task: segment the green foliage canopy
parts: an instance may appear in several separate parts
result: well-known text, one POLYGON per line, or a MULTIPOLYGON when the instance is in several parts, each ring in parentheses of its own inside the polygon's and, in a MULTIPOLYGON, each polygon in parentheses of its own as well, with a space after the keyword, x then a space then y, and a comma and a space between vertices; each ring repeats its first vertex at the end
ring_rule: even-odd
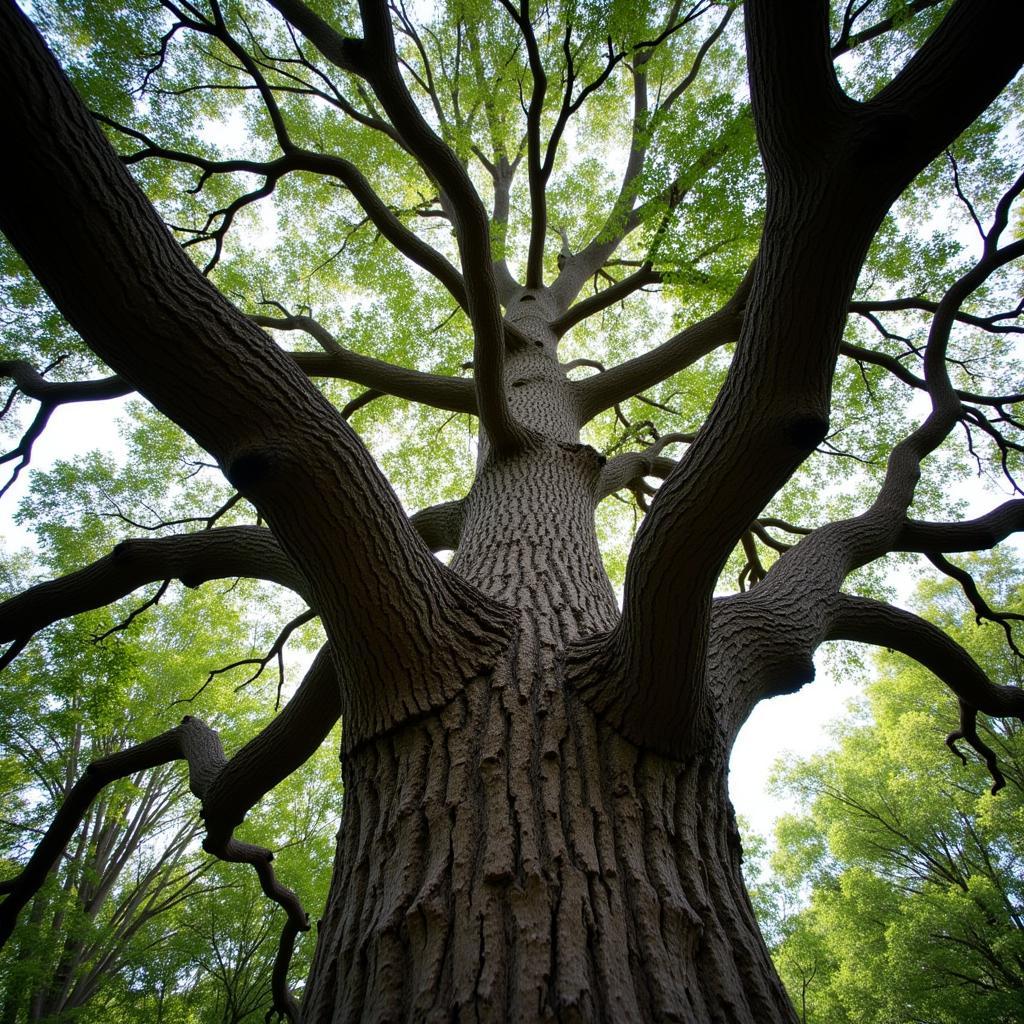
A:
MULTIPOLYGON (((919 1021, 1007 1024, 1020 1019, 1024 1004, 1024 735, 1018 723, 990 719, 983 734, 1002 762, 1008 785, 994 797, 982 766, 953 759, 938 740, 956 721, 947 697, 928 672, 891 654, 880 659, 881 676, 867 688, 866 700, 854 716, 838 725, 834 750, 776 769, 775 786, 808 810, 778 822, 771 877, 759 888, 760 911, 774 938, 776 963, 805 1022, 876 1024, 919 1021)), ((963 614, 962 597, 948 585, 923 587, 925 606, 997 677, 1020 683, 1024 668, 995 625, 978 625, 963 614)), ((1012 611, 1020 610, 1019 565, 1010 557, 988 558, 973 566, 980 581, 1012 611)))
MULTIPOLYGON (((179 764, 136 775, 108 787, 86 816, 76 840, 28 909, 16 939, 0 953, 0 1006, 5 1020, 220 1022, 230 1024, 262 1020, 270 1000, 269 978, 282 924, 248 868, 218 863, 199 848, 202 831, 183 765, 179 764)), ((276 632, 276 618, 295 612, 295 600, 282 592, 241 581, 190 589, 175 583, 154 607, 132 619, 144 601, 134 597, 53 625, 0 676, 0 855, 8 875, 17 870, 88 763, 141 742, 175 725, 186 709, 219 728, 227 750, 236 749, 273 716, 277 678, 273 668, 250 685, 251 664, 202 681, 236 657, 260 656, 276 632)), ((173 500, 179 510, 213 500, 208 486, 195 487, 180 436, 138 406, 127 429, 125 465, 97 453, 35 475, 21 511, 40 543, 39 553, 8 562, 7 593, 24 589, 27 573, 59 574, 89 561, 120 540, 125 518, 150 517, 173 500)), ((310 906, 323 901, 337 812, 338 768, 329 744, 252 811, 241 834, 277 848, 280 869, 310 906)), ((298 949, 300 971, 312 952, 308 941, 298 949)), ((319 639, 314 631, 300 648, 319 639)))

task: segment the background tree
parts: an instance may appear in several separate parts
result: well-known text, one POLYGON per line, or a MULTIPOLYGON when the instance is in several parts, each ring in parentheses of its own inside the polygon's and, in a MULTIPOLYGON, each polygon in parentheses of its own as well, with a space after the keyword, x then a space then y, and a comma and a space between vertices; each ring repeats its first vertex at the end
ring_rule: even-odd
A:
MULTIPOLYGON (((998 753, 1007 783, 1006 790, 993 798, 980 765, 955 763, 939 756, 935 738, 943 732, 947 716, 929 672, 887 654, 883 677, 869 688, 867 706, 840 733, 836 750, 780 769, 779 786, 808 805, 808 813, 780 821, 773 865, 782 890, 776 890, 776 961, 804 1021, 852 1022, 947 1021, 1009 1022, 1018 1019, 1024 1002, 1024 942, 1021 867, 1024 850, 1021 734, 1017 723, 994 719, 985 728, 985 741, 998 753)), ((1021 663, 992 628, 963 621, 945 589, 933 592, 928 610, 992 673, 1020 684, 1021 663)), ((1002 560, 981 566, 981 579, 1013 609, 1020 609, 1017 566, 1002 560)))
POLYGON ((1021 691, 990 680, 961 646, 927 620, 851 591, 850 574, 896 551, 927 551, 942 570, 959 576, 944 553, 993 545, 1020 525, 1024 504, 1012 499, 979 520, 952 523, 938 493, 946 464, 919 489, 923 461, 965 425, 968 449, 1015 472, 1018 369, 1004 342, 1021 328, 1008 268, 1024 249, 1006 228, 1023 183, 1019 153, 1001 131, 1016 114, 1023 14, 993 0, 898 5, 799 3, 600 5, 461 4, 424 14, 365 0, 354 13, 291 1, 206 5, 168 1, 159 12, 127 4, 48 8, 39 18, 96 116, 71 89, 26 19, 7 8, 3 32, 12 182, 0 223, 39 285, 19 276, 8 373, 40 411, 7 460, 21 466, 55 405, 137 391, 204 450, 202 474, 221 472, 238 494, 212 506, 199 531, 133 537, 83 569, 15 596, 0 611, 9 663, 42 626, 165 579, 265 578, 297 591, 328 639, 284 711, 230 757, 196 717, 100 764, 83 778, 0 906, 6 934, 104 782, 178 758, 188 761, 211 853, 250 864, 287 915, 279 968, 307 918, 260 848, 232 836, 251 805, 304 761, 344 716, 345 822, 301 1012, 275 972, 277 1009, 308 1021, 396 1017, 792 1020, 740 878, 740 844, 726 789, 728 752, 756 703, 809 681, 817 645, 838 637, 897 647, 935 670, 961 703, 960 738, 1001 771, 977 730, 977 713, 1020 716, 1021 691), (603 498, 632 489, 645 516, 628 553, 608 559, 623 586, 620 609, 599 551, 594 516, 603 498), (981 233, 975 247, 903 230, 952 193, 981 233), (843 452, 884 465, 825 505, 819 463, 843 452), (386 412, 359 437, 346 420, 383 393, 439 412, 386 412), (408 516, 381 471, 417 470, 408 516), (451 430, 427 445, 451 414, 477 417, 476 443, 451 430), (896 411, 917 390, 932 408, 916 429, 896 411), (851 311, 880 329, 871 345, 844 326, 851 311), (628 298, 656 284, 663 297, 644 311, 628 298), (309 378, 352 381, 358 392, 316 388, 309 378), (741 592, 714 596, 736 568, 741 592), (116 376, 83 381, 100 359, 116 376))
MULTIPOLYGON (((186 772, 172 764, 133 775, 104 790, 87 810, 68 849, 26 911, 25 920, 0 963, 3 1020, 10 1022, 54 1020, 261 1020, 270 999, 270 977, 279 931, 255 884, 227 873, 199 849, 200 826, 191 803, 186 772)), ((273 713, 275 671, 269 695, 257 681, 239 691, 253 665, 222 673, 224 651, 273 642, 272 617, 261 623, 245 612, 258 598, 265 609, 282 603, 244 584, 201 591, 159 587, 157 608, 132 599, 52 626, 0 678, 0 773, 4 814, 0 829, 0 852, 12 867, 33 848, 89 762, 109 756, 174 724, 184 703, 227 730, 248 735, 273 713), (197 695, 196 683, 213 670, 217 677, 197 695)), ((178 506, 188 502, 172 471, 183 464, 179 445, 155 445, 152 431, 145 431, 145 451, 138 428, 128 447, 128 468, 116 473, 109 458, 90 456, 36 476, 24 507, 31 512, 43 565, 25 564, 9 588, 24 590, 30 570, 47 577, 109 548, 126 518, 145 515, 173 489, 178 506), (91 515, 95 495, 105 494, 110 516, 91 515)), ((253 825, 278 847, 297 888, 309 899, 322 899, 333 816, 332 754, 327 748, 253 813, 253 825)))

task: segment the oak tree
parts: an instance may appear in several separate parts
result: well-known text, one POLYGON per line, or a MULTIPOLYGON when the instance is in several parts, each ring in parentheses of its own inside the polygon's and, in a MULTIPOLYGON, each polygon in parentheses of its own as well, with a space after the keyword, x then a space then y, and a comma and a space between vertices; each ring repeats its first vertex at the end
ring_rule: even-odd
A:
POLYGON ((23 281, 12 291, 27 304, 11 331, 23 345, 2 367, 40 411, 7 460, 22 466, 56 405, 136 392, 192 438, 235 490, 200 530, 130 537, 96 562, 30 589, 0 606, 7 664, 48 624, 159 581, 255 577, 293 589, 323 626, 327 641, 281 714, 230 757, 199 718, 91 765, 0 904, 4 937, 106 782, 172 760, 187 760, 211 854, 252 865, 287 917, 274 979, 276 1009, 301 1021, 392 1019, 793 1021, 742 883, 740 842, 726 789, 729 748, 755 705, 812 679, 814 649, 833 638, 898 648, 932 669, 960 702, 959 739, 984 758, 998 787, 1001 769, 977 730, 977 715, 1024 715, 1021 690, 989 678, 957 642, 921 617, 853 591, 849 575, 893 552, 922 552, 963 582, 983 613, 999 618, 947 553, 991 546, 1024 524, 1024 500, 1010 499, 974 521, 922 517, 939 482, 918 489, 923 462, 964 425, 967 448, 1013 473, 1020 446, 1007 336, 1021 330, 1007 275, 1024 246, 1009 227, 1024 183, 1012 131, 1015 75, 1024 56, 1024 11, 999 0, 747 3, 457 3, 437 11, 363 0, 357 10, 299 0, 32 6, 82 94, 76 93, 26 17, 8 4, 2 16, 7 181, 0 225, 63 320, 23 281), (261 848, 233 837, 248 808, 314 752, 341 716, 344 807, 333 877, 300 1007, 284 983, 291 943, 308 918, 261 848), (864 438, 885 465, 852 494, 804 501, 805 522, 781 519, 801 466, 845 453, 829 422, 834 406, 843 429, 864 438), (626 490, 644 511, 615 593, 597 543, 598 504, 626 490), (427 414, 398 412, 370 421, 363 439, 348 421, 382 395, 479 421, 471 469, 452 461, 452 432, 427 414), (938 181, 946 182, 980 232, 973 252, 948 235, 907 243, 906 222, 943 216, 938 181), (411 494, 435 489, 435 503, 409 515, 384 474, 389 463, 419 472, 411 494), (930 410, 900 433, 892 409, 919 394, 930 410), (716 594, 733 557, 741 591, 716 594), (74 379, 97 358, 114 376, 74 379), (920 187, 894 217, 886 215, 917 178, 920 187), (373 422, 406 430, 401 442, 380 435, 373 422))

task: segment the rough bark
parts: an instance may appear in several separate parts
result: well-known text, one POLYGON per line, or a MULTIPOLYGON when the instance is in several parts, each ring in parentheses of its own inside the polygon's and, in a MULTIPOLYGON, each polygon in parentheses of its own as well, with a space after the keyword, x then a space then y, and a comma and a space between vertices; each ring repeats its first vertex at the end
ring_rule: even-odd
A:
POLYGON ((303 1007, 303 1021, 428 1020, 609 1021, 765 1022, 794 1020, 755 922, 740 876, 741 845, 726 790, 727 750, 723 739, 681 759, 664 759, 623 739, 563 685, 567 642, 608 629, 616 619, 614 600, 597 551, 592 519, 599 469, 592 450, 560 444, 484 467, 467 499, 464 535, 451 566, 492 597, 519 609, 520 627, 507 657, 489 678, 474 682, 444 709, 368 743, 348 744, 343 755, 346 801, 328 907, 319 927, 317 955, 303 1007))
POLYGON ((597 721, 591 711, 554 684, 532 634, 527 629, 518 652, 514 684, 476 683, 440 714, 345 754, 346 801, 334 876, 303 1011, 303 1021, 426 1020, 608 1021, 771 1022, 795 1019, 768 957, 741 881, 739 837, 725 790, 726 753, 681 761, 643 752, 597 721))

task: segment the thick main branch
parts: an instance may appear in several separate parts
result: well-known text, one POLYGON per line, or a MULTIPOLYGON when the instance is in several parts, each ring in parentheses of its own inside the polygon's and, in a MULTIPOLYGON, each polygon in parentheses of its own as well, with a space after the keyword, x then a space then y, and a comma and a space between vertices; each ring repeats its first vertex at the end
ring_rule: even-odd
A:
POLYGON ((8 3, 0 16, 6 53, 0 78, 8 98, 9 186, 0 214, 3 228, 71 324, 102 359, 215 456, 230 479, 265 515, 283 548, 309 582, 313 600, 333 645, 340 675, 364 680, 368 728, 377 728, 408 702, 409 695, 396 692, 414 675, 430 692, 411 702, 440 700, 454 681, 478 671, 506 645, 508 618, 438 564, 419 542, 396 497, 351 429, 287 356, 216 291, 183 254, 118 159, 23 15, 8 3), (26 204, 16 197, 44 192, 46 204, 26 204))
MULTIPOLYGON (((639 531, 627 566, 622 619, 608 639, 579 646, 579 661, 599 664, 607 680, 584 696, 636 741, 676 755, 696 741, 709 703, 705 675, 712 592, 725 559, 761 510, 827 432, 831 385, 848 304, 869 243, 887 208, 913 175, 984 108, 1015 73, 1024 54, 1024 33, 1011 30, 1022 18, 995 1, 953 6, 954 29, 936 33, 940 41, 923 49, 880 104, 857 106, 837 86, 828 52, 827 5, 809 0, 784 6, 751 0, 745 8, 753 111, 769 187, 765 226, 735 360, 704 427, 661 489, 639 531), (927 130, 903 138, 896 154, 885 147, 894 118, 924 118, 927 130), (954 76, 950 62, 955 54, 961 68, 969 56, 986 65, 975 74, 954 76), (957 102, 947 111, 934 99, 933 86, 941 78, 940 96, 958 89, 957 102)), ((795 551, 820 548, 808 538, 795 551)))
POLYGON ((188 586, 196 586, 211 579, 243 577, 263 579, 283 585, 309 599, 309 587, 268 529, 252 526, 231 526, 182 535, 127 540, 117 545, 108 555, 79 570, 36 585, 0 604, 0 643, 26 638, 52 623, 84 611, 110 604, 145 584, 168 579, 179 579, 188 586))

